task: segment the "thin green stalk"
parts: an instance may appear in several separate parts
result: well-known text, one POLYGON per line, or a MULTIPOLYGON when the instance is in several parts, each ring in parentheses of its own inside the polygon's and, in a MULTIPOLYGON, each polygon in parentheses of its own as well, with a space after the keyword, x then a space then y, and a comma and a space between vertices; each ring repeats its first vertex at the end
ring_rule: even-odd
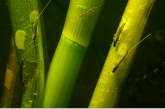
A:
POLYGON ((22 77, 23 87, 23 91, 21 107, 41 107, 43 98, 44 88, 44 61, 42 39, 42 35, 40 19, 36 20, 39 14, 39 4, 38 0, 8 0, 8 3, 10 15, 12 26, 12 30, 15 43, 18 62, 20 66, 19 69, 20 72, 22 77))
POLYGON ((71 0, 67 16, 64 27, 58 46, 56 50, 49 69, 48 74, 46 85, 44 100, 43 107, 67 107, 69 101, 72 93, 73 88, 77 79, 78 74, 87 48, 90 42, 91 37, 97 20, 99 15, 99 13, 104 3, 104 0, 95 0, 91 1, 87 0, 71 0))
POLYGON ((136 47, 133 49, 131 49, 134 45, 138 43, 143 31, 147 21, 147 19, 152 8, 153 4, 155 0, 129 0, 127 6, 123 15, 116 33, 112 44, 106 60, 100 76, 96 87, 89 105, 90 108, 109 107, 115 107, 117 103, 118 99, 120 95, 120 92, 122 85, 126 78, 129 72, 129 67, 130 69, 132 59, 135 52, 136 47))

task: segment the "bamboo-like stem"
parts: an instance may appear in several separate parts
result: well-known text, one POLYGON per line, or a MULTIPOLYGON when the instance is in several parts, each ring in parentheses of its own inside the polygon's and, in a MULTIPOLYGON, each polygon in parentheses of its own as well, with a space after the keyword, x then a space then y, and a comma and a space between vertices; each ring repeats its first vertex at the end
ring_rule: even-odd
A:
POLYGON ((69 101, 72 93, 73 88, 75 84, 79 71, 84 55, 88 46, 89 45, 92 34, 93 31, 101 9, 104 3, 104 0, 95 0, 91 1, 87 0, 71 0, 64 27, 58 46, 56 50, 49 69, 48 74, 46 85, 44 100, 43 107, 67 107, 69 101))
POLYGON ((120 22, 119 26, 115 35, 114 40, 112 44, 103 68, 96 87, 89 105, 90 108, 109 107, 115 107, 117 103, 122 85, 127 76, 129 72, 129 67, 130 69, 132 59, 135 52, 136 46, 134 49, 130 49, 137 43, 138 43, 143 31, 147 21, 147 19, 151 10, 155 0, 129 0, 124 13, 120 22), (127 51, 132 50, 129 52, 127 51))

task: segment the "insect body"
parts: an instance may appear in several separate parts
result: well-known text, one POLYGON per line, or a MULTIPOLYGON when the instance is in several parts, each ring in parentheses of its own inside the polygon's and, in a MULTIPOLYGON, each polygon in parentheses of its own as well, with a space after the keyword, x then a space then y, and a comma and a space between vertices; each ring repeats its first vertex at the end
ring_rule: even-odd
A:
POLYGON ((117 69, 118 69, 120 65, 126 57, 128 54, 130 52, 136 47, 138 46, 136 45, 138 45, 148 37, 152 34, 150 34, 148 35, 140 41, 129 50, 129 51, 127 50, 125 54, 121 59, 115 66, 112 71, 114 73, 115 73, 117 69))
POLYGON ((87 11, 80 15, 80 17, 82 17, 90 13, 91 12, 92 12, 104 4, 103 2, 101 5, 91 8, 87 11))
POLYGON ((52 0, 49 0, 49 1, 45 6, 38 16, 35 20, 33 24, 33 35, 32 39, 33 37, 33 42, 36 42, 37 34, 37 28, 38 20, 41 15, 45 9, 51 1, 52 0))
POLYGON ((37 34, 37 23, 33 25, 33 42, 36 42, 37 34))
POLYGON ((128 53, 128 49, 126 52, 126 53, 122 58, 116 65, 113 69, 112 72, 115 73, 115 72, 118 68, 121 63, 126 57, 128 53))
POLYGON ((126 23, 124 23, 121 25, 121 28, 120 26, 116 33, 115 35, 114 33, 114 39, 113 46, 114 48, 119 40, 119 37, 123 30, 126 23))

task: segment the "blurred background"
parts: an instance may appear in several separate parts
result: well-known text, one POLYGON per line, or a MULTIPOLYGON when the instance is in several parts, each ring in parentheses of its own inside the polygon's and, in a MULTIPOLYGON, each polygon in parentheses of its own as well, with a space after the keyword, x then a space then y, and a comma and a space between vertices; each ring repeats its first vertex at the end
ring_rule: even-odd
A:
MULTIPOLYGON (((151 36, 139 45, 139 48, 132 64, 132 67, 121 92, 121 96, 118 103, 117 107, 165 107, 165 10, 165 0, 154 0, 156 1, 149 18, 144 32, 143 37, 151 33, 151 36)), ((113 37, 115 33, 128 0, 106 0, 99 18, 88 49, 80 71, 78 79, 71 98, 69 105, 69 107, 78 107, 76 108, 88 107, 93 92, 101 71, 112 41, 113 37)), ((43 13, 44 23, 45 27, 47 44, 48 50, 49 64, 53 56, 62 32, 70 0, 52 0, 43 13)), ((10 45, 12 34, 10 18, 7 4, 7 0, 0 0, 0 99, 3 92, 5 73, 10 51, 10 45)), ((46 5, 49 0, 42 0, 42 8, 46 5)))

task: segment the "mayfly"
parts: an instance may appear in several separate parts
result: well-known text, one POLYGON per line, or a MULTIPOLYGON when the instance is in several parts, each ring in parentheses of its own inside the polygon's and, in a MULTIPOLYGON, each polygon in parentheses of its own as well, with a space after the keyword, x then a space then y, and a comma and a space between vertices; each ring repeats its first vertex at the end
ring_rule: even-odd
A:
POLYGON ((102 6, 104 3, 100 4, 99 6, 93 7, 88 10, 79 16, 82 17, 90 13, 91 12, 92 12, 102 6))
POLYGON ((152 34, 150 34, 145 37, 135 45, 128 51, 128 49, 125 54, 121 59, 115 66, 112 71, 114 73, 115 73, 117 69, 118 69, 120 65, 126 57, 128 54, 130 52, 138 45, 148 37, 152 34))
POLYGON ((119 28, 116 33, 115 35, 114 33, 114 37, 113 40, 114 38, 113 45, 114 48, 119 40, 119 37, 122 32, 124 28, 126 23, 123 23, 119 28))
POLYGON ((49 4, 51 1, 52 0, 49 0, 49 1, 42 10, 38 16, 33 24, 33 42, 36 42, 37 34, 37 26, 39 18, 45 9, 49 4))

